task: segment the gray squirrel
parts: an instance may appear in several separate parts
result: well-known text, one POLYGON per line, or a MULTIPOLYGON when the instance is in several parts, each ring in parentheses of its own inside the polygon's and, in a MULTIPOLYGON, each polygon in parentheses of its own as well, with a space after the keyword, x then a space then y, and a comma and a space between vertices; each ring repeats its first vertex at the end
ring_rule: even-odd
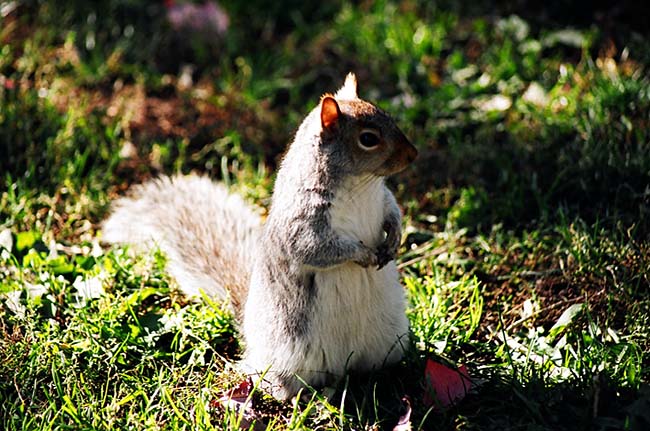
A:
POLYGON ((198 296, 202 291, 209 297, 230 300, 245 346, 240 368, 261 381, 262 386, 278 399, 290 399, 306 384, 315 387, 333 383, 350 370, 367 371, 398 362, 407 348, 409 327, 405 312, 405 298, 394 259, 401 241, 401 214, 394 197, 384 183, 384 177, 403 170, 417 156, 417 151, 387 113, 370 103, 358 98, 356 77, 349 73, 343 86, 335 95, 325 94, 318 105, 303 121, 281 164, 276 180, 269 215, 263 224, 257 211, 240 197, 229 193, 224 185, 199 176, 166 177, 135 187, 130 197, 117 199, 103 227, 103 240, 109 243, 157 246, 168 255, 168 271, 176 278, 182 291, 190 296, 198 296))

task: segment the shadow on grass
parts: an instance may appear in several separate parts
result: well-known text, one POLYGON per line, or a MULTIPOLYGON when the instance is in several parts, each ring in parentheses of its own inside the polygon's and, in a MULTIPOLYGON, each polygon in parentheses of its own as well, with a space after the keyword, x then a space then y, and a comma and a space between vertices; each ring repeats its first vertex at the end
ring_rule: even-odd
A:
POLYGON ((619 386, 596 373, 590 378, 579 378, 556 382, 541 373, 524 376, 518 376, 495 374, 485 367, 480 370, 470 370, 474 386, 466 397, 447 409, 428 406, 423 403, 424 391, 424 361, 403 366, 397 366, 369 376, 361 375, 352 376, 342 384, 344 391, 340 390, 330 401, 333 406, 342 406, 342 411, 354 419, 352 426, 362 427, 371 424, 379 424, 380 429, 391 430, 405 412, 405 406, 401 399, 405 396, 409 397, 413 410, 410 417, 412 429, 437 429, 441 430, 464 429, 499 430, 509 429, 564 430, 590 429, 597 430, 646 430, 650 424, 650 388, 646 384, 637 390, 619 386))

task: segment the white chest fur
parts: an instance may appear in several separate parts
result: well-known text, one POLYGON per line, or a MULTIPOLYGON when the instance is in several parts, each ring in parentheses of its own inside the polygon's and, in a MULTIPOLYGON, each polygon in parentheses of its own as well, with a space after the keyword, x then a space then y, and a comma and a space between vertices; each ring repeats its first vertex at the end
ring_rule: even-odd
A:
MULTIPOLYGON (((318 289, 317 307, 312 326, 315 335, 312 350, 321 354, 313 354, 314 365, 340 376, 348 369, 363 370, 377 368, 400 359, 407 341, 408 323, 405 314, 404 296, 395 263, 391 262, 379 271, 376 267, 364 268, 352 262, 316 273, 315 282, 318 289)), ((384 236, 382 227, 384 210, 384 193, 388 193, 381 179, 357 179, 346 184, 338 191, 330 209, 330 221, 332 230, 339 235, 362 241, 367 245, 374 248, 380 244, 384 236)))
POLYGON ((332 230, 336 233, 350 239, 363 241, 368 246, 375 247, 381 242, 383 234, 382 225, 384 210, 384 195, 385 191, 383 181, 379 178, 362 178, 349 179, 338 189, 330 209, 330 222, 332 230))

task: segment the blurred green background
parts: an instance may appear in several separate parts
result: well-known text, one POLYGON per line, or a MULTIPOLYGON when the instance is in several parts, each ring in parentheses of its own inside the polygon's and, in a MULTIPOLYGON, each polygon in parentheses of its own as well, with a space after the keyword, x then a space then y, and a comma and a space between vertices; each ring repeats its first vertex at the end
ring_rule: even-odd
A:
POLYGON ((3 87, 0 167, 14 179, 41 186, 60 184, 52 178, 58 175, 87 179, 89 170, 100 169, 109 175, 125 165, 114 156, 124 142, 140 157, 147 166, 133 166, 137 173, 195 169, 222 176, 221 156, 246 164, 273 166, 302 118, 323 92, 337 89, 348 70, 358 73, 361 93, 393 113, 422 153, 406 191, 444 216, 450 199, 472 200, 466 211, 453 212, 453 219, 472 228, 478 222, 526 223, 564 206, 592 220, 610 216, 631 223, 646 216, 648 193, 648 99, 646 6, 631 2, 497 2, 482 6, 469 2, 377 2, 304 4, 300 2, 232 2, 214 3, 114 1, 106 2, 3 2, 1 75, 13 88, 3 87), (69 119, 76 115, 86 118, 80 125, 69 119), (18 107, 10 103, 18 98, 25 100, 18 107), (42 151, 42 146, 58 146, 51 151, 42 151))

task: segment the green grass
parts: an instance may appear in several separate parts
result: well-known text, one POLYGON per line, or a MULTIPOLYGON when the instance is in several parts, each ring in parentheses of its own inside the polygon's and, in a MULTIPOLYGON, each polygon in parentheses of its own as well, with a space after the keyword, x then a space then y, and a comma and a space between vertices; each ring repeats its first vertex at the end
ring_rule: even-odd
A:
POLYGON ((642 5, 598 13, 578 2, 560 6, 553 2, 529 10, 498 2, 494 9, 458 1, 434 3, 413 1, 310 6, 299 2, 222 2, 231 22, 226 34, 214 37, 171 30, 162 4, 114 0, 98 3, 72 1, 0 2, 0 250, 0 429, 248 429, 250 417, 220 407, 217 399, 243 379, 234 369, 240 350, 234 323, 224 303, 186 301, 165 271, 165 256, 155 253, 136 255, 125 249, 101 249, 99 225, 111 201, 132 185, 162 173, 201 172, 226 182, 252 202, 268 207, 277 161, 295 129, 323 92, 335 90, 350 69, 358 73, 361 94, 391 112, 421 153, 414 165, 389 181, 404 209, 406 230, 399 264, 408 299, 413 345, 402 364, 370 375, 351 375, 336 388, 307 392, 297 404, 277 402, 255 390, 257 429, 392 429, 403 411, 402 396, 412 398, 412 429, 647 429, 650 425, 650 222, 650 94, 648 32, 636 16, 648 16, 642 5), (423 403, 426 359, 467 366, 475 384, 470 394, 449 410, 431 409, 423 403))

